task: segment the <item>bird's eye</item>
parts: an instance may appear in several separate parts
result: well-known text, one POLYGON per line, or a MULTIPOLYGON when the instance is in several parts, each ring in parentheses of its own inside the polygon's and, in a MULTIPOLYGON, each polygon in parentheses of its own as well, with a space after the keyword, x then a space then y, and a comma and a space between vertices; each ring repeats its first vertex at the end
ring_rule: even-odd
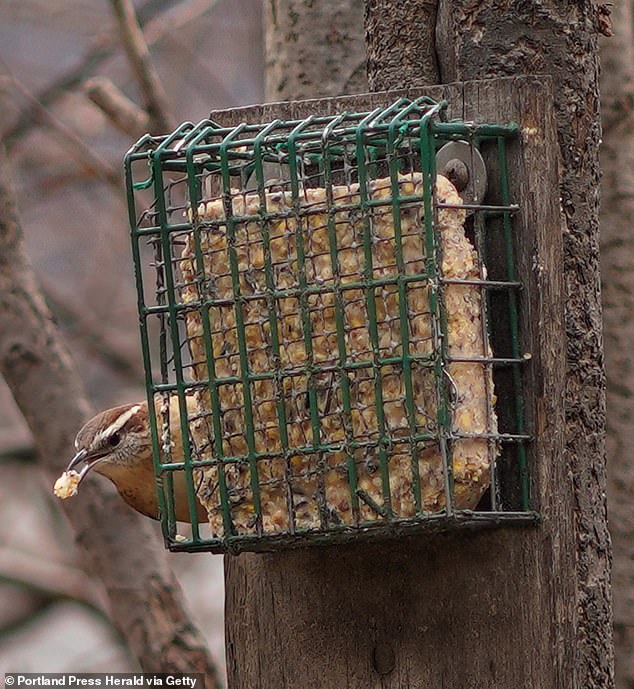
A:
POLYGON ((109 445, 113 447, 117 446, 120 442, 120 437, 119 433, 113 433, 113 434, 109 436, 107 441, 109 445))

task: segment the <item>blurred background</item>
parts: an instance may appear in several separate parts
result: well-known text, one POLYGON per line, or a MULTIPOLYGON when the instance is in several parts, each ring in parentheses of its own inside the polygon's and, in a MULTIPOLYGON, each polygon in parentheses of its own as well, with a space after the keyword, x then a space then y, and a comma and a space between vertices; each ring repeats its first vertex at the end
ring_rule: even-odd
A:
MULTIPOLYGON (((121 132, 91 99, 96 93, 120 93, 138 103, 143 102, 124 50, 111 0, 0 0, 0 137, 9 151, 27 248, 50 307, 68 343, 95 409, 144 398, 144 392, 126 204, 122 178, 122 157, 138 136, 121 132)), ((361 0, 333 3, 301 2, 311 12, 280 14, 264 65, 261 19, 270 27, 276 4, 254 0, 135 0, 137 15, 168 101, 167 108, 177 121, 202 119, 212 110, 257 102, 367 91, 361 0), (268 71, 265 97, 264 66, 268 71)), ((0 520, 0 672, 133 671, 139 668, 105 614, 103 589, 85 574, 67 524, 37 463, 32 439, 8 391, 0 377, 0 520)), ((632 518, 634 418, 634 348, 634 245, 631 231, 634 203, 634 1, 596 6, 614 14, 615 37, 602 37, 603 180, 602 264, 609 419, 608 435, 610 514, 614 554, 613 576, 618 687, 634 688, 634 522, 632 518)), ((219 556, 178 554, 168 557, 183 587, 192 617, 202 630, 222 674, 224 661, 222 560, 219 556)), ((60 467, 71 458, 59 458, 60 467)))
MULTIPOLYGON (((89 97, 93 77, 99 76, 101 86, 114 86, 137 103, 141 101, 124 52, 111 3, 100 0, 4 0, 0 4, 0 134, 10 154, 27 247, 50 306, 69 343, 82 378, 96 409, 144 398, 144 392, 126 204, 121 173, 123 156, 135 139, 119 131, 89 97)), ((0 519, 4 527, 0 536, 0 674, 9 671, 32 672, 133 671, 139 668, 102 612, 102 592, 84 573, 65 521, 48 484, 37 467, 30 435, 4 383, 0 378, 0 519)), ((260 0, 139 0, 134 6, 176 121, 203 119, 212 110, 263 101, 263 68, 260 0)), ((206 636, 215 660, 224 664, 222 558, 210 555, 177 555, 169 559, 183 587, 193 618, 206 636)))

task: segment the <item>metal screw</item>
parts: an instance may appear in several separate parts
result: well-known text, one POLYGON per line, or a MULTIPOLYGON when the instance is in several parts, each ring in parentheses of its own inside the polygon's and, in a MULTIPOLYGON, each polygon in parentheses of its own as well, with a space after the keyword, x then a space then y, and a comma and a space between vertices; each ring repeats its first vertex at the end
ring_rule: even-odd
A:
POLYGON ((470 177, 468 168, 464 161, 456 158, 448 161, 441 172, 446 177, 451 181, 459 192, 465 189, 469 182, 470 177))

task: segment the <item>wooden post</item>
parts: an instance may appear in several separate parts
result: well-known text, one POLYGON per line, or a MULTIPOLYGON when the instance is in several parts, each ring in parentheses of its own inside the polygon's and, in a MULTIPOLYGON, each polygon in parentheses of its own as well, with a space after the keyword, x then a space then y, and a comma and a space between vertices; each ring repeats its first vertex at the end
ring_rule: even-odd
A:
POLYGON ((484 122, 519 121, 522 135, 509 152, 511 192, 522 208, 516 220, 519 271, 525 286, 520 306, 526 322, 524 348, 532 354, 529 379, 530 416, 535 437, 532 455, 533 491, 543 522, 537 527, 446 534, 387 543, 360 544, 265 554, 226 557, 226 619, 229 689, 281 689, 304 686, 328 689, 440 687, 515 689, 573 687, 578 648, 575 626, 578 617, 574 489, 563 457, 565 352, 562 286, 562 220, 559 207, 558 151, 550 80, 546 77, 526 77, 453 84, 424 89, 261 106, 212 113, 212 118, 224 124, 366 109, 393 101, 398 95, 428 95, 450 101, 449 116, 484 122))

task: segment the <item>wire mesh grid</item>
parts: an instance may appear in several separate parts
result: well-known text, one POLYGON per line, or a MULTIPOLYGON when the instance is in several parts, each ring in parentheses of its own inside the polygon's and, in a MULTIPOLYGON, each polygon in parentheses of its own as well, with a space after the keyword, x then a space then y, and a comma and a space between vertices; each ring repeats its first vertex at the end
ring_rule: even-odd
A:
POLYGON ((262 550, 461 525, 471 526, 532 521, 527 465, 530 436, 526 428, 522 383, 530 357, 522 351, 518 312, 520 285, 514 267, 513 205, 507 178, 506 148, 517 126, 445 122, 445 104, 419 97, 366 112, 223 128, 212 121, 185 124, 168 137, 143 137, 126 156, 126 174, 156 472, 164 535, 171 549, 227 551, 262 550), (486 160, 493 182, 485 205, 473 175, 467 184, 436 173, 436 152, 451 141, 465 142, 472 157, 466 168, 475 170, 475 158, 486 160), (177 532, 176 502, 187 501, 191 523, 186 535, 177 532))

